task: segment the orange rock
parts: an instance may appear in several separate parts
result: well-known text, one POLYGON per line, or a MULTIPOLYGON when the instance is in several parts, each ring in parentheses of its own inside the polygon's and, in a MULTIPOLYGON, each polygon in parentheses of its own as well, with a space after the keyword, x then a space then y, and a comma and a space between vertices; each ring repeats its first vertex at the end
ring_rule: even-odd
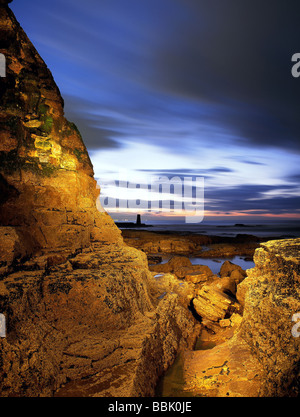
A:
MULTIPOLYGON (((0 225, 17 227, 20 232, 30 234, 33 242, 32 251, 67 248, 73 250, 90 246, 90 235, 99 240, 101 236, 95 237, 94 225, 97 217, 99 222, 96 200, 99 194, 93 175, 93 167, 82 139, 75 125, 67 121, 64 116, 63 100, 50 72, 9 9, 1 7, 1 38, 10 40, 2 44, 6 46, 0 50, 12 64, 7 67, 7 77, 2 79, 3 90, 1 106, 3 110, 0 137, 0 184, 5 184, 6 201, 0 201, 0 225)), ((120 234, 112 222, 109 226, 112 236, 120 234)))
POLYGON ((205 285, 199 290, 197 295, 193 302, 194 307, 196 311, 202 318, 207 319, 213 321, 218 321, 225 318, 226 314, 231 310, 235 303, 233 299, 220 291, 218 291, 209 286, 205 285))
POLYGON ((242 340, 233 337, 233 338, 209 350, 190 352, 185 355, 184 368, 184 376, 186 383, 185 390, 194 396, 215 397, 256 397, 260 395, 262 382, 262 368, 258 360, 251 355, 251 351, 248 345, 242 340))
POLYGON ((0 0, 1 51, 12 64, 7 67, 7 78, 1 79, 1 104, 0 187, 0 311, 8 321, 6 337, 0 339, 0 396, 59 396, 75 394, 81 396, 153 396, 157 379, 173 363, 179 350, 192 347, 199 332, 199 327, 188 309, 189 289, 186 284, 182 287, 177 278, 165 280, 164 286, 159 285, 148 269, 146 254, 124 244, 121 233, 112 220, 97 203, 100 191, 93 176, 93 168, 77 127, 65 119, 62 98, 49 70, 17 22, 6 1, 0 0), (165 293, 163 297, 156 297, 162 289, 165 293))
MULTIPOLYGON (((222 265, 220 269, 220 275, 221 277, 228 276, 232 276, 230 275, 234 272, 232 271, 238 271, 241 275, 245 277, 246 275, 245 271, 238 265, 234 264, 233 263, 229 261, 225 261, 222 265)), ((238 278, 239 276, 235 277, 238 278)))

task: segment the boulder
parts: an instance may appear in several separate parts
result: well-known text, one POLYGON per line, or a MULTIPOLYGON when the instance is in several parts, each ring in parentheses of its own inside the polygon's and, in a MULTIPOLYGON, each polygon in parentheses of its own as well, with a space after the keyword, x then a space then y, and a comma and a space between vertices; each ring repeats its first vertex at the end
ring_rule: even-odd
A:
POLYGON ((168 262, 168 264, 171 270, 174 271, 182 267, 188 267, 192 266, 192 264, 189 258, 184 256, 173 256, 168 262))
POLYGON ((206 273, 201 272, 197 270, 195 271, 186 271, 188 272, 184 276, 187 282, 190 282, 194 284, 198 284, 204 282, 206 282, 208 278, 206 273))
POLYGON ((236 313, 233 313, 231 317, 230 318, 230 322, 232 327, 236 327, 240 326, 240 325, 242 322, 243 318, 240 314, 236 313))
POLYGON ((193 265, 188 257, 180 256, 174 256, 167 262, 163 264, 153 265, 149 266, 149 269, 154 272, 168 273, 169 272, 174 274, 180 279, 185 279, 189 282, 195 284, 207 281, 213 277, 213 274, 209 267, 204 265, 193 265))
POLYGON ((177 270, 179 270, 182 268, 188 267, 192 267, 192 264, 189 258, 184 256, 174 256, 167 262, 162 264, 152 265, 148 268, 152 271, 157 272, 163 272, 165 273, 169 272, 173 273, 177 270))
POLYGON ((205 319, 207 319, 215 322, 225 318, 226 316, 230 316, 234 311, 239 310, 239 307, 235 301, 229 296, 209 286, 205 285, 198 292, 197 297, 194 298, 193 303, 195 309, 198 315, 205 319))
POLYGON ((170 273, 161 274, 153 275, 154 279, 152 282, 151 291, 152 295, 158 300, 162 299, 165 294, 174 293, 178 294, 180 303, 188 309, 191 301, 195 295, 195 292, 192 286, 190 286, 187 282, 178 280, 176 276, 170 273))
POLYGON ((213 274, 211 270, 208 266, 204 265, 193 265, 190 267, 183 267, 175 270, 174 272, 178 278, 184 278, 189 282, 195 284, 207 281, 213 277, 213 274))
POLYGON ((238 269, 234 269, 230 274, 230 277, 235 283, 237 286, 240 282, 244 281, 243 280, 246 276, 246 272, 242 270, 238 269))
POLYGON ((246 276, 246 272, 240 266, 233 263, 229 261, 225 261, 222 265, 220 271, 220 276, 223 277, 229 277, 233 271, 238 271, 244 276, 246 276))

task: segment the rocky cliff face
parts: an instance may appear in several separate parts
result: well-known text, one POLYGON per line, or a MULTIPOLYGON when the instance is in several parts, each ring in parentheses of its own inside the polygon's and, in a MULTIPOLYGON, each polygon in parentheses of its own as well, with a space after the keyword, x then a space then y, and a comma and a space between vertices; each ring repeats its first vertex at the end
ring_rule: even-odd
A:
POLYGON ((299 326, 292 319, 295 314, 300 313, 300 239, 289 239, 266 242, 261 244, 254 254, 255 268, 248 270, 248 277, 238 284, 237 297, 244 307, 243 319, 233 337, 210 350, 186 353, 185 374, 187 384, 186 389, 196 395, 211 396, 299 396, 300 384, 299 363, 300 359, 299 348, 299 326))
POLYGON ((146 254, 124 245, 120 232, 106 213, 97 211, 96 200, 99 193, 93 175, 93 169, 87 152, 77 128, 64 117, 62 98, 50 72, 7 6, 8 0, 0 2, 0 52, 5 55, 7 63, 7 77, 0 79, 1 108, 0 115, 0 313, 5 315, 7 326, 6 338, 0 338, 0 396, 80 395, 84 396, 141 395, 152 395, 158 377, 174 360, 179 349, 192 345, 196 336, 197 328, 180 295, 157 286, 156 281, 148 269, 146 254))
MULTIPOLYGON (((195 310, 206 319, 206 333, 224 325, 224 337, 216 347, 203 351, 190 351, 186 354, 185 371, 187 391, 196 395, 219 396, 299 395, 299 339, 292 334, 292 316, 300 311, 299 268, 300 238, 263 243, 255 253, 255 268, 249 271, 247 279, 230 265, 224 265, 220 279, 203 270, 195 272, 189 261, 174 259, 166 265, 167 270, 186 280, 180 283, 174 274, 166 274, 160 279, 149 271, 146 254, 124 244, 119 231, 106 213, 97 211, 96 200, 99 193, 94 179, 92 166, 80 135, 75 126, 64 118, 62 98, 50 72, 7 6, 10 1, 0 0, 0 51, 7 59, 7 77, 0 79, 1 108, 0 117, 0 313, 5 315, 7 326, 6 337, 0 337, 0 396, 151 396, 159 377, 172 363, 180 350, 191 349, 200 330, 187 307, 193 298, 195 310), (190 286, 203 285, 196 298, 190 286), (240 306, 236 305, 235 294, 244 311, 242 320, 240 306)), ((146 242, 142 248, 147 252, 156 249, 170 253, 196 251, 203 242, 163 239, 158 238, 156 242, 146 242)))
MULTIPOLYGON (((5 55, 7 65, 6 78, 1 78, 0 91, 1 98, 0 121, 0 225, 9 227, 13 226, 15 234, 22 243, 24 254, 44 249, 66 248, 72 250, 89 246, 92 238, 97 239, 101 234, 101 229, 109 220, 96 209, 96 200, 99 194, 93 175, 93 168, 83 141, 75 125, 64 118, 63 100, 49 70, 31 43, 8 7, 2 1, 0 27, 0 52, 5 55)), ((110 238, 116 241, 120 233, 111 221, 110 228, 110 238)), ((10 233, 9 240, 14 235, 10 233)))
POLYGON ((300 239, 286 239, 288 240, 271 241, 261 244, 261 248, 257 249, 254 258, 256 267, 249 271, 248 278, 240 285, 246 288, 244 318, 241 333, 241 337, 248 343, 253 353, 259 360, 263 367, 263 376, 262 395, 274 396, 291 395, 299 395, 300 370, 299 366, 300 356, 299 352, 300 340, 292 334, 292 329, 295 324, 292 320, 293 315, 300 312, 300 239))

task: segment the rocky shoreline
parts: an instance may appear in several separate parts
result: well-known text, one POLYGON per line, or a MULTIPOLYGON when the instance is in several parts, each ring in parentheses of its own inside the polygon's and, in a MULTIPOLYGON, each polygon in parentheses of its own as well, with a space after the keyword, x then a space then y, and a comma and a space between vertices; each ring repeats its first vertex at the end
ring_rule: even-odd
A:
POLYGON ((182 370, 184 383, 181 390, 196 396, 299 396, 299 341, 291 332, 293 314, 300 311, 300 239, 266 241, 247 235, 238 235, 235 239, 180 233, 175 234, 125 230, 121 233, 109 215, 98 205, 99 189, 94 178, 93 168, 79 130, 64 117, 64 103, 50 71, 26 35, 8 6, 9 0, 0 0, 0 51, 7 59, 7 77, 1 78, 0 143, 0 313, 5 319, 6 331, 0 334, 0 397, 139 397, 154 396, 158 381, 180 355, 184 359, 182 370), (224 259, 217 275, 204 265, 192 265, 190 255, 206 258, 220 257, 224 259), (255 259, 255 267, 247 271, 225 259, 237 255, 255 259), (171 257, 167 262, 160 262, 163 255, 171 257), (203 350, 205 345, 212 349, 203 350))
POLYGON ((0 142, 0 313, 5 319, 5 336, 0 338, 0 397, 82 396, 152 396, 154 392, 157 380, 175 359, 179 351, 193 345, 199 332, 199 327, 192 315, 179 301, 180 296, 174 292, 160 298, 161 292, 149 269, 146 254, 125 244, 120 231, 109 216, 97 203, 100 191, 94 178, 93 167, 82 138, 76 126, 65 118, 63 99, 50 71, 28 38, 8 6, 8 1, 0 0, 0 53, 5 55, 7 63, 7 76, 1 79, 0 142))
POLYGON ((271 240, 248 235, 229 238, 189 234, 159 233, 126 230, 122 232, 126 243, 147 253, 149 268, 155 278, 166 286, 168 282, 170 291, 178 280, 185 299, 190 301, 188 307, 201 326, 200 335, 193 349, 189 349, 180 355, 180 365, 175 363, 176 372, 180 377, 167 379, 159 384, 165 388, 160 393, 169 396, 276 396, 294 396, 299 394, 298 377, 299 369, 296 364, 299 359, 297 339, 291 336, 291 317, 300 308, 299 275, 299 257, 300 239, 289 239, 271 240), (204 259, 211 257, 233 257, 238 254, 255 260, 255 267, 246 271, 228 260, 221 263, 219 273, 215 275, 206 265, 193 265, 188 256, 197 256, 204 259), (280 302, 270 303, 264 298, 268 292, 273 300, 280 298, 280 302), (274 354, 277 358, 273 364, 278 370, 275 375, 272 365, 274 354), (281 280, 272 281, 276 275, 282 276, 281 280), (269 281, 269 285, 262 284, 263 292, 260 282, 269 281), (284 352, 289 352, 290 364, 284 352), (288 257, 287 267, 281 268, 288 257), (292 291, 286 289, 294 282, 292 291), (160 262, 169 255, 168 262, 160 262), (282 369, 278 368, 277 363, 281 363, 282 369), (283 307, 282 318, 280 306, 283 307), (278 329, 284 330, 282 335, 278 329), (265 339, 268 333, 269 340, 265 339), (256 335, 254 341, 252 334, 256 335))
POLYGON ((126 243, 131 246, 143 251, 148 255, 158 254, 182 254, 180 255, 198 256, 202 258, 225 257, 232 257, 236 255, 246 256, 252 259, 256 248, 258 248, 260 243, 271 239, 267 237, 258 237, 253 235, 243 234, 239 234, 234 237, 227 237, 211 235, 212 236, 188 232, 172 232, 168 231, 162 232, 147 231, 134 229, 122 229, 122 235, 126 243))

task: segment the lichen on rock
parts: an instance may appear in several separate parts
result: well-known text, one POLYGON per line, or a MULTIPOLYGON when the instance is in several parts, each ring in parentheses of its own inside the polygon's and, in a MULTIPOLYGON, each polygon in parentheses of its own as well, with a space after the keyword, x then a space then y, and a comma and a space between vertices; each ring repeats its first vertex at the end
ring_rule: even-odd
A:
POLYGON ((193 346, 199 327, 182 301, 183 295, 158 285, 148 268, 147 258, 144 253, 125 244, 120 231, 107 213, 97 208, 97 200, 100 190, 94 178, 92 164, 78 129, 64 117, 63 100, 49 70, 7 6, 9 2, 2 0, 0 20, 0 51, 7 59, 7 76, 0 80, 1 103, 0 120, 0 312, 5 315, 7 326, 6 338, 0 338, 0 396, 62 396, 75 394, 79 396, 134 396, 153 395, 157 379, 173 362, 179 350, 193 346), (160 290, 167 292, 165 297, 158 299, 157 295, 160 290))
MULTIPOLYGON (((34 252, 40 249, 69 247, 71 241, 72 249, 86 247, 90 244, 90 235, 99 216, 96 206, 99 190, 93 176, 93 168, 85 146, 76 126, 64 118, 63 100, 48 68, 16 20, 10 9, 6 7, 1 11, 0 38, 0 52, 5 55, 7 63, 7 76, 1 79, 1 91, 2 95, 0 117, 1 128, 0 153, 0 173, 2 181, 17 192, 11 194, 6 201, 1 202, 0 221, 1 225, 18 227, 21 231, 30 228, 31 234, 35 241, 34 252), (73 212, 76 219, 77 228, 71 227, 65 220, 66 212, 73 212), (59 212, 62 216, 56 216, 56 225, 50 225, 48 219, 52 216, 51 211, 59 212), (86 230, 86 236, 83 240, 77 238, 83 225, 86 230), (49 236, 55 234, 57 229, 64 230, 53 238, 49 236)), ((114 237, 119 233, 115 228, 114 237)))
MULTIPOLYGON (((238 299, 242 301, 244 308, 243 317, 234 313, 230 319, 231 325, 237 326, 236 332, 228 339, 207 351, 194 351, 186 354, 185 365, 186 390, 196 395, 225 397, 230 396, 267 396, 271 397, 288 396, 299 396, 299 339, 292 334, 293 323, 292 318, 294 314, 300 312, 300 269, 299 265, 300 257, 300 239, 283 239, 263 243, 256 251, 254 257, 255 267, 247 271, 247 276, 238 286, 238 299)), ((213 303, 208 306, 202 301, 201 315, 215 313, 207 318, 215 321, 224 314, 221 303, 216 310, 213 303)), ((220 323, 226 327, 229 323, 223 323, 222 318, 220 323)))
POLYGON ((241 335, 251 348, 252 352, 257 356, 263 365, 264 375, 263 395, 273 396, 298 395, 300 391, 299 380, 299 339, 294 337, 292 333, 293 322, 292 318, 294 314, 300 312, 300 239, 282 239, 261 244, 261 248, 256 250, 254 258, 256 267, 249 271, 248 276, 242 284, 247 288, 245 297, 244 318, 242 326, 241 335))

